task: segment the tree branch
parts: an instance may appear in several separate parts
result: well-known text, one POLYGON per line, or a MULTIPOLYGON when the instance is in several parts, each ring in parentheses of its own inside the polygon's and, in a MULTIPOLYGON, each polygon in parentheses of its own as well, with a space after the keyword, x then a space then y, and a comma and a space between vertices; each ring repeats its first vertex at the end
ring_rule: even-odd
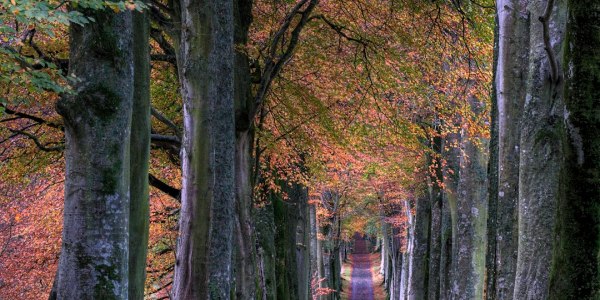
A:
POLYGON ((164 182, 153 175, 152 174, 148 174, 149 178, 149 184, 175 199, 179 201, 180 201, 180 198, 181 190, 173 187, 164 182))
POLYGON ((543 35, 544 47, 547 54, 551 69, 550 80, 551 78, 552 83, 557 84, 561 81, 561 77, 559 73, 558 67, 558 63, 551 45, 550 36, 549 22, 553 8, 554 4, 554 0, 548 0, 545 10, 544 15, 538 18, 543 26, 543 35))
POLYGON ((48 144, 42 144, 37 137, 27 132, 19 130, 9 129, 7 129, 13 133, 22 135, 32 140, 39 149, 46 152, 55 152, 53 151, 59 152, 64 150, 65 146, 61 144, 62 145, 56 146, 48 146, 48 144))
POLYGON ((151 107, 151 114, 158 120, 172 129, 179 140, 181 139, 182 135, 181 129, 173 122, 162 113, 153 107, 151 107))

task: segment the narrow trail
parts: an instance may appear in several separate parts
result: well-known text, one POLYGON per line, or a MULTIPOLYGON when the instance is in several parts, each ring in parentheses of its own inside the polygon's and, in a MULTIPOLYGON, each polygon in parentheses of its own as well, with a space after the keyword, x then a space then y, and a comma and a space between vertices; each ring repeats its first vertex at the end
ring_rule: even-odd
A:
POLYGON ((354 251, 351 257, 352 257, 351 287, 350 300, 374 300, 373 283, 372 277, 370 256, 367 250, 366 241, 363 239, 358 238, 355 240, 354 251))

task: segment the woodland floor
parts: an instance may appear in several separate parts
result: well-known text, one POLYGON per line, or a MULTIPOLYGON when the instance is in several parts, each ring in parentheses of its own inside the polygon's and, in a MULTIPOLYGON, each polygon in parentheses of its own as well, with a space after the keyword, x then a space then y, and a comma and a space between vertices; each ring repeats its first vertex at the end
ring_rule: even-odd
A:
POLYGON ((366 241, 358 238, 355 242, 354 252, 350 256, 348 262, 343 265, 342 276, 343 286, 342 299, 355 300, 382 300, 386 299, 386 295, 382 285, 383 279, 379 272, 380 253, 369 253, 366 245, 366 241))

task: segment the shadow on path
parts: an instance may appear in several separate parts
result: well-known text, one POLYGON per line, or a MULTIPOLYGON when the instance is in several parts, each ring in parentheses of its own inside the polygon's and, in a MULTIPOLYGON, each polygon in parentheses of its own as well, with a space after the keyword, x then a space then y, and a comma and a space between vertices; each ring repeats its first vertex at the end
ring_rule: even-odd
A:
POLYGON ((366 240, 358 238, 355 241, 353 254, 351 255, 352 259, 351 288, 350 300, 373 300, 374 298, 370 256, 367 250, 366 240))

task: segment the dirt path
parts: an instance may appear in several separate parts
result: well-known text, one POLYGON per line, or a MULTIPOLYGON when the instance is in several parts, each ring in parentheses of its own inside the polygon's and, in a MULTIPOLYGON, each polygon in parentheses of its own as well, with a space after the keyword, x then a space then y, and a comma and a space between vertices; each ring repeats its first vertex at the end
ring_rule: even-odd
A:
POLYGON ((350 300, 374 300, 373 285, 370 256, 367 250, 366 241, 362 239, 356 239, 352 256, 352 263, 351 286, 350 300))

